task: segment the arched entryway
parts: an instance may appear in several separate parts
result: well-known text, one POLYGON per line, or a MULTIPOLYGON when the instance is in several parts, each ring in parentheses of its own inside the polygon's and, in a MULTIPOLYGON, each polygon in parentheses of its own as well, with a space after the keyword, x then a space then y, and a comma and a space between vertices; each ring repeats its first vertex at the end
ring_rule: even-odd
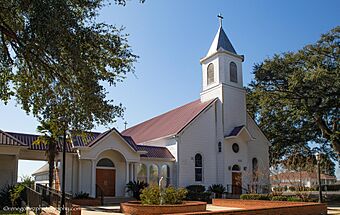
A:
POLYGON ((101 190, 104 196, 115 196, 116 178, 116 171, 114 163, 108 158, 102 158, 97 162, 96 169, 96 186, 98 186, 101 190))
POLYGON ((232 168, 232 193, 237 195, 242 194, 242 175, 240 166, 235 164, 232 168))

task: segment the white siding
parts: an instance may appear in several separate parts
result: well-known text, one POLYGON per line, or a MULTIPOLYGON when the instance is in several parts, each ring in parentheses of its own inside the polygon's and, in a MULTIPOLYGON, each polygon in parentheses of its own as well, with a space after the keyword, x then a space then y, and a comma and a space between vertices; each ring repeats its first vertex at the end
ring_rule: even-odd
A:
POLYGON ((217 146, 216 137, 215 110, 212 106, 204 113, 203 113, 186 128, 179 138, 179 160, 178 158, 179 166, 179 178, 178 185, 181 187, 187 186, 193 184, 202 184, 206 186, 216 183, 217 174, 216 151, 216 144, 217 146), (195 182, 194 159, 196 153, 200 153, 203 157, 203 182, 195 182))

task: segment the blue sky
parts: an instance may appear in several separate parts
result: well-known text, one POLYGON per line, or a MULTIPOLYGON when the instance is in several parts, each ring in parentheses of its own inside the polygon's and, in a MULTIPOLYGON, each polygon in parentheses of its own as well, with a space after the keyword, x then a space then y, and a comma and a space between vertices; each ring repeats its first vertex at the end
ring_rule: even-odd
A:
MULTIPOLYGON (((110 98, 122 103, 126 108, 124 120, 120 119, 113 125, 120 130, 124 129, 123 121, 128 121, 128 127, 198 98, 201 88, 201 69, 199 61, 207 52, 218 27, 217 13, 224 15, 223 27, 237 52, 245 55, 245 61, 243 65, 244 85, 248 84, 252 78, 252 68, 254 64, 260 62, 276 53, 294 51, 318 40, 321 34, 340 24, 340 1, 295 1, 247 0, 242 1, 212 0, 201 1, 195 0, 175 0, 171 1, 157 0, 148 0, 142 5, 136 0, 132 0, 124 7, 111 5, 102 9, 98 20, 112 24, 125 27, 124 33, 129 33, 128 40, 135 54, 140 56, 135 66, 136 74, 130 74, 124 82, 115 87, 108 88, 110 98)), ((1 130, 35 133, 37 124, 35 119, 27 115, 12 101, 8 106, 0 105, 1 130)), ((27 174, 38 167, 41 163, 36 164, 20 162, 19 175, 27 174)), ((104 131, 105 127, 100 126, 95 130, 104 131)))

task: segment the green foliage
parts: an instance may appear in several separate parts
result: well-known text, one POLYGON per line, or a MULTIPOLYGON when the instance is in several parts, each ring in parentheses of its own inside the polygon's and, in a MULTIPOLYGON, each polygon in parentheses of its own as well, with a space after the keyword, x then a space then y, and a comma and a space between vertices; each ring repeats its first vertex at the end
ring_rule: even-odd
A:
MULTIPOLYGON (((340 26, 338 26, 327 33, 321 36, 320 40, 314 44, 306 46, 295 53, 291 52, 273 56, 261 63, 254 66, 254 70, 255 80, 249 85, 247 98, 248 106, 248 110, 253 116, 272 144, 270 152, 271 162, 274 165, 280 164, 282 160, 291 159, 285 163, 292 164, 294 169, 301 168, 301 165, 311 160, 316 149, 325 153, 333 160, 337 160, 336 154, 340 153, 340 126, 338 126, 340 111, 339 107, 340 105, 340 62, 339 48, 340 42, 340 26), (309 148, 309 143, 313 143, 315 149, 309 148)), ((334 165, 331 164, 329 172, 334 172, 334 165)), ((310 162, 309 168, 313 168, 314 162, 310 162)))
POLYGON ((301 199, 297 197, 291 196, 292 197, 287 197, 287 201, 296 202, 301 202, 302 200, 301 199))
POLYGON ((205 186, 201 185, 190 185, 185 188, 190 192, 202 193, 205 192, 206 189, 205 186))
POLYGON ((186 196, 188 192, 187 190, 183 188, 180 188, 176 189, 175 187, 169 186, 171 187, 167 187, 162 194, 162 197, 166 205, 167 204, 173 205, 176 204, 181 204, 183 200, 186 196))
POLYGON ((142 194, 140 196, 142 204, 147 205, 159 205, 160 203, 160 191, 158 186, 150 186, 142 190, 142 194))
POLYGON ((171 186, 166 188, 161 192, 158 186, 150 186, 142 190, 142 194, 140 196, 142 204, 147 205, 160 205, 161 203, 161 198, 162 200, 162 204, 180 204, 186 196, 187 192, 187 190, 183 188, 179 188, 177 189, 171 186))
POLYGON ((64 130, 63 132, 63 128, 58 121, 49 119, 45 119, 40 121, 40 125, 37 128, 37 132, 44 134, 40 136, 32 143, 38 145, 42 144, 47 146, 46 155, 49 166, 49 187, 53 188, 53 183, 55 164, 54 166, 55 160, 55 158, 58 154, 58 140, 60 136, 63 136, 64 130))
POLYGON ((296 189, 296 187, 295 186, 292 186, 288 187, 288 190, 291 191, 295 191, 296 189))
POLYGON ((201 185, 190 185, 185 188, 189 191, 188 192, 186 198, 186 200, 193 201, 201 201, 210 202, 210 198, 211 194, 210 192, 206 192, 205 186, 201 185))
POLYGON ((90 199, 89 194, 90 193, 83 192, 81 191, 80 193, 76 193, 74 197, 74 199, 90 199))
POLYGON ((240 197, 240 199, 245 200, 270 200, 270 196, 266 194, 242 194, 240 197))
POLYGON ((133 197, 138 200, 140 200, 140 198, 141 190, 142 190, 148 186, 148 184, 146 182, 142 181, 130 181, 127 185, 126 183, 127 191, 127 192, 131 192, 133 193, 133 197))
POLYGON ((6 185, 4 186, 0 189, 0 207, 1 209, 6 206, 10 206, 12 205, 11 198, 10 190, 12 190, 14 186, 6 185))
POLYGON ((15 206, 16 207, 21 205, 21 197, 23 193, 25 190, 25 185, 23 184, 18 184, 14 186, 10 191, 10 195, 12 206, 15 206))
MULTIPOLYGON (((107 91, 103 85, 113 86, 123 81, 128 73, 133 72, 133 63, 139 58, 133 54, 127 40, 127 35, 123 32, 123 28, 118 28, 112 25, 97 22, 98 11, 107 4, 105 0, 83 1, 74 0, 64 1, 34 1, 15 0, 11 1, 1 1, 0 6, 0 100, 6 103, 13 97, 27 113, 31 113, 40 120, 47 119, 59 120, 64 115, 68 126, 73 130, 89 130, 97 124, 105 124, 114 122, 117 117, 121 117, 124 109, 120 103, 113 103, 113 100, 107 98, 107 91)), ((126 0, 114 0, 119 4, 125 4, 126 0)))
POLYGON ((273 196, 271 199, 271 201, 287 201, 287 196, 273 196))
POLYGON ((226 191, 226 187, 225 187, 221 184, 212 184, 210 187, 209 185, 208 192, 214 193, 216 196, 216 198, 221 198, 223 193, 227 192, 226 191))
POLYGON ((24 186, 30 187, 31 188, 33 187, 35 182, 33 178, 31 176, 26 175, 19 177, 21 178, 21 182, 20 184, 24 186))
POLYGON ((285 187, 275 187, 272 189, 276 192, 280 192, 287 191, 288 187, 287 189, 287 186, 283 186, 285 187))

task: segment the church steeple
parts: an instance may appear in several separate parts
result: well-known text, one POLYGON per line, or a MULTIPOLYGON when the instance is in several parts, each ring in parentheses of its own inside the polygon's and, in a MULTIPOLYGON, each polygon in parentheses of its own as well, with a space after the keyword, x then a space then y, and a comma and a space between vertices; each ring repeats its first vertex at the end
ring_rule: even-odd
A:
POLYGON ((222 20, 223 18, 221 14, 218 15, 219 21, 219 27, 217 32, 206 56, 200 60, 202 67, 203 83, 201 96, 201 100, 203 101, 211 99, 215 97, 220 97, 223 101, 221 88, 223 85, 223 92, 225 92, 227 86, 235 88, 243 89, 242 70, 242 63, 244 60, 244 55, 238 55, 237 53, 222 27, 222 20))
POLYGON ((213 99, 218 98, 219 104, 216 110, 219 114, 219 118, 223 118, 223 131, 224 135, 229 134, 232 128, 246 124, 246 106, 245 91, 243 87, 242 64, 244 60, 244 56, 237 53, 227 36, 222 26, 222 16, 219 14, 219 27, 216 35, 206 56, 200 60, 202 67, 202 78, 203 82, 202 84, 201 101, 205 102, 213 99))
POLYGON ((208 52, 207 55, 208 56, 214 53, 219 50, 222 50, 230 52, 234 54, 237 54, 233 46, 227 36, 222 27, 222 21, 223 17, 220 13, 218 16, 220 23, 220 25, 217 34, 216 34, 214 39, 208 52))

